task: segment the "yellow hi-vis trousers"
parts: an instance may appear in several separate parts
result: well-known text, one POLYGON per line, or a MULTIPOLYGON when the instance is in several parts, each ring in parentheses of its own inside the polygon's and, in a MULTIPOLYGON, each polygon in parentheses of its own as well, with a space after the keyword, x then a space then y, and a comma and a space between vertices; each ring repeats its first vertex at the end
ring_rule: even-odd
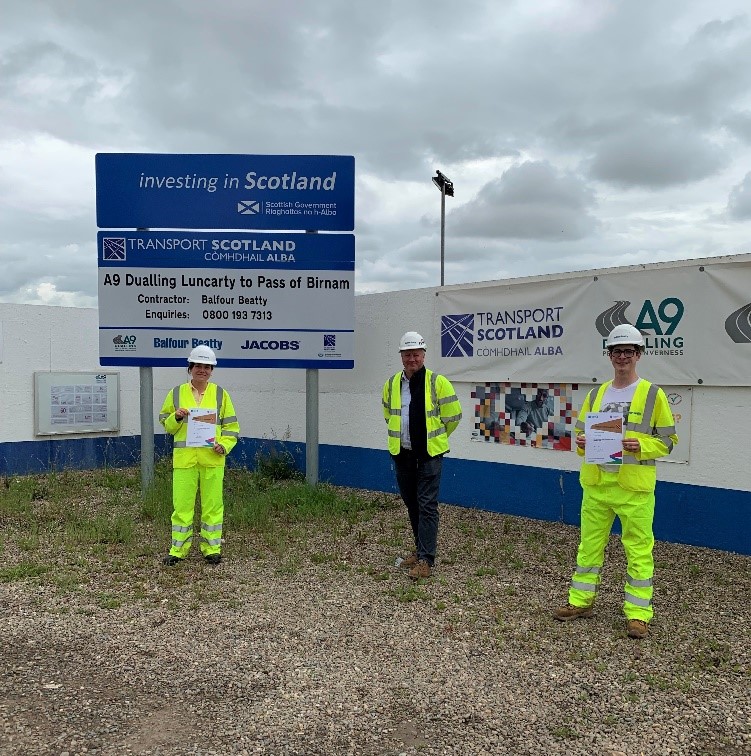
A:
POLYGON ((655 501, 654 492, 636 492, 623 489, 617 482, 618 473, 602 472, 600 484, 593 486, 582 486, 584 491, 581 510, 581 539, 578 550, 576 571, 573 575, 569 592, 569 603, 578 606, 589 606, 594 602, 601 578, 605 549, 615 517, 619 516, 622 532, 622 541, 627 559, 627 574, 624 589, 623 612, 628 619, 637 619, 649 622, 653 615, 652 601, 654 564, 653 555, 654 538, 652 529, 655 501))
POLYGON ((188 468, 173 468, 173 489, 172 542, 169 554, 181 558, 185 558, 191 549, 196 496, 200 483, 201 513, 200 548, 203 556, 221 553, 221 546, 223 519, 223 488, 224 466, 211 467, 195 465, 188 468))

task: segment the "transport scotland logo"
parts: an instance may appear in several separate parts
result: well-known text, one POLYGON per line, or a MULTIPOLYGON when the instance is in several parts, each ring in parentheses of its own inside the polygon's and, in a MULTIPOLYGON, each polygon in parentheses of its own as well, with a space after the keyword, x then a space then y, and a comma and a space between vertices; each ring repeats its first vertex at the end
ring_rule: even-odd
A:
POLYGON ((441 316, 441 352, 443 357, 471 357, 474 353, 474 314, 463 314, 459 315, 447 315, 441 316))
POLYGON ((102 260, 126 261, 126 245, 125 238, 104 237, 102 241, 102 260))

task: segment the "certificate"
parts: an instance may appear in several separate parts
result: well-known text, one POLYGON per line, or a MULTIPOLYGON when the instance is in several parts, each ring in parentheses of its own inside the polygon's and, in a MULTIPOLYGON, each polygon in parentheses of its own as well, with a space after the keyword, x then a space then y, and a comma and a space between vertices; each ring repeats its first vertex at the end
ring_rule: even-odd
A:
POLYGON ((215 442, 217 414, 217 410, 213 408, 190 408, 188 417, 186 447, 213 447, 215 442))
POLYGON ((621 412, 591 412, 586 414, 585 421, 585 434, 586 438, 585 453, 585 461, 594 464, 622 464, 623 450, 623 416, 621 412))

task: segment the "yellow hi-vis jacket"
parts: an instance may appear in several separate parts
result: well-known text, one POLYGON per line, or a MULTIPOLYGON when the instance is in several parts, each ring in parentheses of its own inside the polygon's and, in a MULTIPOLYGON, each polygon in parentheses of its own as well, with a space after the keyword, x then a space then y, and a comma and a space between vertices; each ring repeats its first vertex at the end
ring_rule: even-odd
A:
MULTIPOLYGON (((449 452, 448 438, 458 425, 462 416, 461 406, 450 381, 443 376, 425 369, 425 402, 428 456, 432 457, 449 452)), ((384 384, 382 398, 383 412, 388 428, 388 449, 391 455, 399 455, 401 432, 401 382, 403 371, 399 371, 384 384)))
POLYGON ((215 383, 208 383, 201 405, 197 404, 189 383, 183 383, 170 391, 165 399, 159 415, 159 420, 167 432, 174 437, 173 450, 173 468, 188 468, 198 465, 209 467, 225 466, 225 456, 235 447, 239 438, 240 428, 229 393, 215 383), (186 446, 188 420, 179 421, 175 416, 175 411, 181 407, 188 409, 199 407, 218 410, 215 441, 224 447, 226 455, 218 454, 211 447, 203 448, 186 446))
MULTIPOLYGON (((635 454, 624 451, 621 465, 618 471, 618 484, 625 490, 654 492, 656 481, 655 460, 669 454, 678 442, 673 417, 666 395, 660 387, 641 378, 635 391, 624 427, 624 438, 639 438, 641 450, 635 454)), ((585 399, 575 426, 578 435, 585 431, 584 419, 587 413, 599 411, 603 397, 612 380, 599 387, 593 401, 592 396, 596 389, 590 390, 585 399)), ((580 472, 581 485, 597 485, 600 481, 601 471, 599 465, 583 462, 580 472)), ((585 452, 577 446, 577 453, 582 457, 585 452)))

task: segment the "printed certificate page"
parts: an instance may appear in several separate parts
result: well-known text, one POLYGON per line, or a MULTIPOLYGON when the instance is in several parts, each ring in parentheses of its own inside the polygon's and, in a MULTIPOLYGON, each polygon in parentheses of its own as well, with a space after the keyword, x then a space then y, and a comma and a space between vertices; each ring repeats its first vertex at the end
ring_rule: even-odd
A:
POLYGON ((213 408, 190 408, 188 418, 186 447, 213 447, 215 441, 215 437, 217 414, 217 410, 213 408))
POLYGON ((623 439, 623 416, 621 412, 592 412, 585 415, 585 434, 586 438, 585 453, 586 462, 597 464, 621 464, 623 453, 622 443, 623 439))

